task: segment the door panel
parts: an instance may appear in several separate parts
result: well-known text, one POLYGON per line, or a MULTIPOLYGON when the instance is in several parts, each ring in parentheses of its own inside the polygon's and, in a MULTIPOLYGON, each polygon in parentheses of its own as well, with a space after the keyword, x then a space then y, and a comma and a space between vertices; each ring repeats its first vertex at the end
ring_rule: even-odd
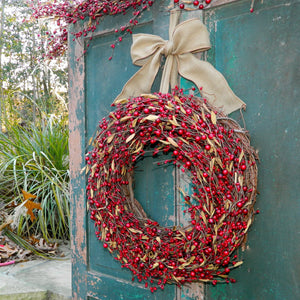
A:
MULTIPOLYGON (((108 28, 108 33, 100 35, 92 40, 86 59, 86 79, 85 83, 86 87, 86 140, 93 135, 99 120, 108 115, 111 110, 111 104, 115 98, 121 91, 124 83, 139 69, 131 63, 130 48, 133 38, 129 35, 124 37, 122 42, 116 48, 112 61, 107 61, 111 51, 110 45, 117 39, 113 29, 117 26, 112 22, 112 28, 108 28)), ((121 268, 120 263, 116 261, 110 253, 102 247, 102 243, 98 241, 94 233, 94 222, 88 221, 88 230, 88 294, 97 299, 153 299, 149 289, 145 289, 143 284, 132 282, 132 273, 126 269, 121 268)), ((172 216, 174 216, 174 178, 171 167, 166 168, 155 166, 153 158, 145 158, 138 163, 135 175, 136 197, 152 218, 167 225, 173 225, 175 220, 172 216)), ((155 33, 157 22, 157 16, 153 16, 152 12, 145 17, 139 27, 135 29, 135 33, 155 33)), ((166 297, 173 300, 176 296, 176 289, 172 286, 167 286, 164 291, 156 291, 154 298, 159 299, 166 297)), ((168 18, 164 18, 164 22, 160 26, 159 34, 168 34, 168 18)))
MULTIPOLYGON (((258 149, 260 155, 258 186, 259 194, 256 205, 262 212, 256 217, 248 236, 247 248, 243 253, 245 263, 231 274, 237 279, 237 283, 230 285, 208 286, 206 299, 232 299, 251 300, 300 299, 299 282, 300 275, 299 252, 299 233, 300 184, 299 180, 300 170, 299 143, 300 125, 299 78, 299 43, 300 39, 299 20, 299 1, 265 0, 255 2, 254 14, 249 14, 250 1, 238 1, 208 10, 205 14, 205 21, 210 32, 213 48, 208 53, 208 60, 214 64, 216 68, 224 74, 233 90, 248 106, 243 116, 251 136, 252 145, 258 149)), ((239 113, 232 116, 243 123, 239 113)))
MULTIPOLYGON (((73 286, 73 299, 196 299, 200 299, 203 290, 194 285, 179 289, 174 285, 167 285, 164 290, 159 290, 153 295, 149 289, 145 289, 144 285, 132 280, 132 273, 120 266, 97 239, 94 230, 94 223, 90 220, 87 212, 85 191, 86 185, 86 178, 79 172, 84 166, 84 156, 90 147, 88 143, 90 138, 94 135, 99 121, 112 110, 111 105, 114 99, 120 92, 124 84, 138 69, 131 61, 130 50, 132 39, 130 35, 125 36, 122 42, 117 45, 112 60, 107 59, 112 55, 110 46, 117 38, 113 30, 125 22, 126 16, 120 16, 105 20, 94 34, 93 40, 83 39, 78 43, 70 43, 70 141, 72 218, 73 286), (86 55, 81 57, 87 43, 91 44, 86 55)), ((137 164, 135 175, 135 196, 142 205, 148 216, 166 226, 172 226, 178 223, 184 207, 178 204, 182 198, 176 188, 177 172, 173 166, 158 166, 157 162, 164 161, 167 157, 163 155, 156 158, 146 157, 137 164)), ((134 32, 151 33, 159 35, 164 39, 168 39, 169 20, 169 12, 165 8, 169 5, 169 1, 159 1, 143 17, 134 32)), ((153 91, 158 91, 160 76, 154 82, 153 91)), ((73 31, 78 31, 75 27, 73 31)))

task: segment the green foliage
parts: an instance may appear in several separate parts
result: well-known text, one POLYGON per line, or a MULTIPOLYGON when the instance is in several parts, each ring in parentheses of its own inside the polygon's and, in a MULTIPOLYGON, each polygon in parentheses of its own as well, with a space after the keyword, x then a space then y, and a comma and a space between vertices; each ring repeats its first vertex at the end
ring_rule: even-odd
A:
POLYGON ((6 121, 6 133, 0 133, 0 201, 4 202, 7 207, 12 207, 8 213, 13 214, 14 206, 20 204, 23 200, 21 191, 22 189, 37 196, 36 201, 42 204, 42 211, 33 211, 37 217, 32 223, 29 216, 21 217, 18 225, 17 232, 18 236, 28 237, 32 235, 42 234, 45 240, 54 239, 69 239, 69 182, 68 135, 68 129, 66 120, 51 116, 44 116, 38 124, 30 122, 23 126, 19 125, 12 121, 6 121))

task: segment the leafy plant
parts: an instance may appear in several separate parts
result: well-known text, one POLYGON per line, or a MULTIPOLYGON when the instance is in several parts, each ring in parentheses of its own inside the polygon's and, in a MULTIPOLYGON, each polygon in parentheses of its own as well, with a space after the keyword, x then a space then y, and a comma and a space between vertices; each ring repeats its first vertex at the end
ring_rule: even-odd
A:
POLYGON ((37 126, 32 123, 20 125, 16 124, 12 121, 6 121, 6 133, 0 133, 0 201, 5 204, 5 209, 7 209, 7 213, 12 215, 17 206, 21 204, 23 200, 21 190, 27 191, 37 196, 35 201, 41 204, 42 210, 34 213, 38 216, 32 221, 28 215, 19 217, 17 228, 15 230, 18 235, 24 237, 29 237, 32 235, 42 235, 45 240, 54 239, 69 239, 69 182, 68 137, 68 129, 66 120, 57 118, 53 116, 44 116, 37 126))

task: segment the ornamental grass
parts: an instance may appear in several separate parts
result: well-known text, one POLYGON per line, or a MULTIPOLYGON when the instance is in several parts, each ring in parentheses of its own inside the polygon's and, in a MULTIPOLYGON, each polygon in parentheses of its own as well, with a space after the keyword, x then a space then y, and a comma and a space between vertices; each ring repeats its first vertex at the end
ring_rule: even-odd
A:
MULTIPOLYGON (((70 215, 69 204, 69 179, 68 132, 68 128, 66 120, 56 118, 53 115, 44 117, 38 126, 30 122, 23 126, 7 121, 5 125, 6 129, 6 133, 0 133, 0 199, 1 209, 4 210, 7 216, 13 216, 15 227, 10 226, 11 231, 19 237, 27 239, 33 236, 43 237, 47 242, 53 239, 69 239, 69 219, 70 215), (16 216, 16 209, 24 202, 22 190, 26 191, 36 196, 33 202, 41 204, 41 210, 33 210, 34 215, 34 219, 30 218, 30 214, 23 214, 16 216)), ((4 220, 0 220, 0 225, 3 224, 4 220)))

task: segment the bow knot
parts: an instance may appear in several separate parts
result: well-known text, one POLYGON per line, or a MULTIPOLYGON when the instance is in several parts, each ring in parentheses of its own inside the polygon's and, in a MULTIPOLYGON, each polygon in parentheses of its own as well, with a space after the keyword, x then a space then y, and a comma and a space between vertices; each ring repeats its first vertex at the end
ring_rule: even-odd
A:
POLYGON ((125 85, 121 93, 115 100, 119 99, 138 96, 143 93, 150 93, 152 85, 160 66, 161 60, 161 56, 165 55, 166 59, 161 81, 160 92, 165 93, 169 92, 169 87, 174 88, 177 84, 178 73, 183 77, 193 82, 200 90, 204 91, 207 99, 211 104, 219 108, 228 114, 245 106, 245 103, 236 96, 230 88, 226 80, 221 73, 216 70, 212 65, 205 61, 200 60, 192 54, 210 49, 209 34, 204 24, 199 19, 191 19, 181 23, 176 26, 170 24, 169 41, 165 41, 161 37, 149 34, 137 34, 133 35, 133 43, 131 49, 131 55, 134 64, 141 66, 137 73, 133 75, 125 85))
POLYGON ((166 57, 173 54, 173 42, 174 41, 170 40, 169 41, 168 40, 163 48, 162 53, 163 55, 164 53, 165 57, 166 57))

